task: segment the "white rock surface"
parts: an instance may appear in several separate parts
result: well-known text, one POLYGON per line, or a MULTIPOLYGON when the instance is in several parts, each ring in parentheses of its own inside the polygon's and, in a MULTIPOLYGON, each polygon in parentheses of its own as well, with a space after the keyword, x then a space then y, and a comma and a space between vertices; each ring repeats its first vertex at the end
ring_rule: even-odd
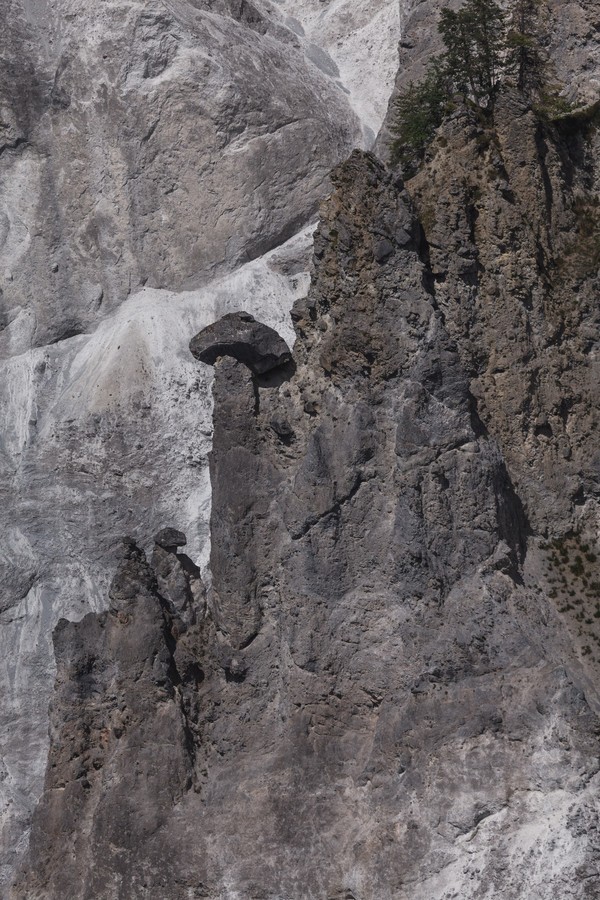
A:
POLYGON ((371 145, 384 119, 397 70, 397 54, 401 17, 414 4, 407 0, 338 0, 323 2, 319 0, 274 0, 288 16, 286 23, 307 37, 314 45, 327 53, 337 68, 341 82, 348 91, 351 105, 363 125, 365 147, 371 145))
POLYGON ((187 351, 191 335, 224 313, 243 308, 293 340, 288 313, 293 300, 307 291, 312 219, 330 167, 357 144, 368 144, 382 121, 397 62, 399 3, 378 1, 245 3, 234 0, 108 0, 99 5, 79 0, 11 0, 0 37, 0 403, 2 414, 0 453, 2 524, 0 543, 0 886, 8 883, 17 856, 25 850, 30 813, 41 789, 47 751, 47 706, 55 676, 51 632, 60 616, 76 619, 104 605, 120 536, 129 533, 145 544, 159 528, 171 524, 187 532, 190 556, 207 563, 210 496, 206 456, 211 443, 211 370, 202 368, 187 351))

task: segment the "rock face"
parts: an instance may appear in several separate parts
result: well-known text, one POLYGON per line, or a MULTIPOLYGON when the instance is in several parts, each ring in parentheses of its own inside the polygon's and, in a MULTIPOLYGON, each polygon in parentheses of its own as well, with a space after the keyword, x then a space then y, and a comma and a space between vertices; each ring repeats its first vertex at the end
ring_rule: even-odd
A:
POLYGON ((190 558, 205 566, 209 550, 210 487, 206 457, 212 434, 211 370, 197 364, 188 351, 189 337, 225 314, 244 308, 292 339, 288 309, 307 289, 312 227, 318 201, 329 190, 327 172, 356 146, 368 143, 382 121, 397 62, 399 16, 397 0, 353 0, 349 11, 338 3, 316 4, 327 16, 327 31, 308 25, 316 10, 312 0, 296 0, 291 11, 268 0, 102 0, 7 0, 2 5, 0 55, 0 521, 0 894, 26 844, 32 808, 42 788, 48 748, 47 709, 56 670, 51 635, 57 621, 104 609, 115 564, 115 535, 128 534, 145 541, 167 521, 186 531, 190 558), (356 75, 347 85, 344 60, 351 49, 356 75), (381 33, 374 47, 367 35, 381 33))
MULTIPOLYGON (((4 427, 0 442, 0 891, 3 895, 28 842, 32 807, 41 793, 48 750, 47 709, 56 669, 51 633, 61 616, 86 623, 61 625, 55 639, 59 673, 52 714, 52 755, 29 855, 14 889, 18 897, 119 897, 387 897, 584 896, 597 893, 595 779, 600 577, 597 568, 597 138, 593 123, 574 120, 560 133, 540 128, 516 98, 505 97, 494 130, 459 109, 411 189, 420 226, 399 183, 368 156, 340 170, 316 240, 317 271, 310 297, 293 312, 300 341, 291 363, 281 343, 268 373, 251 372, 240 354, 217 361, 211 590, 205 591, 196 566, 207 564, 211 494, 206 456, 212 437, 211 370, 188 353, 189 337, 241 307, 294 343, 287 310, 308 290, 312 216, 332 165, 379 128, 396 64, 395 41, 404 27, 400 80, 414 78, 430 53, 439 3, 386 0, 176 0, 85 3, 80 0, 8 0, 0 36, 0 405, 4 427), (111 611, 105 611, 118 534, 132 534, 139 545, 170 521, 178 527, 157 536, 149 565, 134 547, 115 581, 111 611), (120 780, 134 799, 126 812, 120 780)), ((594 98, 598 79, 597 9, 592 1, 550 2, 558 73, 580 97, 594 98)))
MULTIPOLYGON (((15 898, 90 898, 377 898, 381 900, 595 897, 598 889, 598 697, 587 678, 594 666, 563 627, 552 591, 530 583, 531 561, 541 553, 500 449, 505 437, 488 405, 482 419, 465 348, 456 335, 445 286, 401 180, 370 155, 357 152, 331 175, 335 191, 322 207, 311 291, 292 311, 297 338, 292 362, 258 375, 235 355, 215 360, 211 585, 207 596, 173 550, 176 539, 159 540, 151 569, 133 544, 114 582, 110 612, 58 627, 55 639, 59 673, 52 713, 52 747, 43 798, 35 813, 30 850, 11 894, 15 898)), ((559 486, 556 502, 571 522, 559 486)))
POLYGON ((596 352, 600 323, 597 300, 599 288, 598 164, 600 147, 593 108, 587 121, 572 117, 553 127, 543 126, 517 93, 507 91, 498 101, 493 124, 475 121, 467 110, 459 109, 445 124, 422 169, 409 186, 425 231, 438 300, 449 332, 456 343, 483 421, 497 438, 532 527, 539 533, 559 533, 580 527, 586 517, 595 523, 600 486, 597 429, 600 400, 600 373, 596 352))
POLYGON ((4 316, 0 352, 5 355, 87 331, 135 289, 145 286, 175 290, 196 287, 218 272, 258 256, 292 236, 313 216, 330 166, 360 139, 360 126, 335 78, 321 70, 305 56, 305 40, 288 28, 271 4, 178 1, 93 4, 67 0, 51 5, 37 0, 13 3, 3 38, 2 121, 6 122, 2 166, 4 204, 0 255, 4 316))
POLYGON ((150 568, 142 551, 128 539, 124 559, 110 589, 110 609, 98 616, 92 613, 76 624, 61 619, 53 635, 58 667, 49 766, 51 774, 42 803, 45 812, 38 822, 54 821, 50 832, 43 827, 32 836, 41 858, 33 860, 33 871, 44 877, 40 896, 90 896, 145 896, 149 882, 158 892, 152 896, 168 896, 179 863, 175 849, 163 832, 173 809, 194 783, 194 750, 186 715, 186 706, 178 664, 188 684, 203 673, 181 657, 181 640, 176 662, 173 636, 184 630, 174 609, 185 602, 190 580, 180 559, 158 547, 159 559, 150 568), (172 570, 177 570, 184 590, 174 591, 173 603, 161 592, 167 555, 172 570), (149 853, 144 866, 131 868, 132 857, 144 843, 149 853), (49 860, 58 841, 67 855, 52 859, 50 872, 40 859, 49 860), (99 858, 96 847, 105 842, 113 851, 99 858), (65 708, 71 709, 67 721, 60 721, 65 708))

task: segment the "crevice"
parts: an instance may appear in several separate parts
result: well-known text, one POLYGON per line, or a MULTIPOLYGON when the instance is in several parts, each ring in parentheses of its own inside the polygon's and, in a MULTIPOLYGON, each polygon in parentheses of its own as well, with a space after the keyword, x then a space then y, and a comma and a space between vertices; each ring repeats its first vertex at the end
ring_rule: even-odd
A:
POLYGON ((551 181, 546 163, 546 157, 548 153, 548 148, 541 129, 538 129, 535 140, 543 183, 544 188, 546 212, 545 219, 548 244, 551 251, 551 232, 553 203, 554 203, 552 186, 551 181))
POLYGON ((292 540, 298 540, 305 536, 314 527, 321 521, 330 516, 338 516, 343 506, 352 500, 357 493, 363 483, 366 483, 372 476, 365 478, 362 473, 358 473, 352 487, 348 493, 338 500, 328 509, 324 512, 306 522, 298 532, 292 534, 292 540))
POLYGON ((20 148, 29 144, 29 141, 24 137, 19 137, 12 142, 0 146, 0 156, 6 152, 16 150, 20 148))

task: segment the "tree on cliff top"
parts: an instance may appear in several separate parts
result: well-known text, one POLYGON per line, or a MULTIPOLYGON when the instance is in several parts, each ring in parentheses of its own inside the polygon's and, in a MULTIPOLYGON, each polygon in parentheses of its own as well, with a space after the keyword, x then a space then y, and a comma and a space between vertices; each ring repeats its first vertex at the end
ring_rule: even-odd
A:
POLYGON ((494 0, 468 0, 458 12, 445 8, 441 10, 439 28, 445 48, 443 58, 445 66, 457 90, 470 94, 476 102, 486 105, 491 103, 498 86, 501 73, 504 67, 505 47, 505 13, 494 0))
POLYGON ((548 11, 545 0, 513 0, 510 12, 509 27, 506 40, 507 53, 506 62, 506 69, 515 79, 517 87, 533 105, 541 118, 555 118, 573 111, 573 106, 560 94, 562 87, 557 78, 546 47, 550 38, 549 32, 548 11))
POLYGON ((540 19, 542 0, 514 0, 511 8, 509 28, 507 37, 508 59, 508 68, 514 73, 518 89, 530 97, 538 92, 544 83, 547 63, 541 47, 543 39, 542 28, 540 19))
POLYGON ((407 163, 417 149, 425 146, 437 128, 441 125, 450 92, 446 70, 440 58, 435 57, 423 81, 416 85, 412 81, 405 90, 400 92, 395 101, 396 119, 390 130, 396 135, 391 147, 392 157, 395 161, 407 163))
POLYGON ((444 46, 444 54, 434 59, 423 80, 400 91, 394 102, 396 117, 391 129, 395 137, 390 149, 392 161, 411 164, 430 140, 441 123, 454 93, 461 93, 485 112, 492 111, 499 86, 507 76, 514 78, 517 87, 534 106, 540 116, 550 118, 569 112, 573 108, 560 95, 561 85, 551 83, 552 68, 544 45, 548 39, 544 0, 512 0, 508 16, 494 0, 467 0, 459 11, 442 8, 438 26, 444 46))
POLYGON ((397 136, 391 146, 392 160, 406 162, 426 145, 441 122, 452 94, 458 91, 470 95, 478 105, 487 107, 492 104, 504 65, 505 49, 505 14, 495 0, 467 0, 459 11, 442 8, 438 27, 444 44, 444 54, 434 59, 423 81, 416 85, 411 82, 407 88, 400 92, 395 101, 396 119, 390 130, 397 136))

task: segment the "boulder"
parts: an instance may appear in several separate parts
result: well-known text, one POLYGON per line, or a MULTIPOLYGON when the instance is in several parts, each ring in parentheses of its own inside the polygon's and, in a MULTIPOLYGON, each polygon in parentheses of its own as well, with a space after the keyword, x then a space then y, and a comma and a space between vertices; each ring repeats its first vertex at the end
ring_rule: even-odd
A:
POLYGON ((237 312, 226 315, 197 334, 190 343, 190 349, 193 355, 202 362, 212 365, 221 357, 226 356, 232 357, 248 366, 254 373, 260 375, 291 361, 291 353, 288 346, 275 330, 259 322, 251 315, 245 312, 237 312))

